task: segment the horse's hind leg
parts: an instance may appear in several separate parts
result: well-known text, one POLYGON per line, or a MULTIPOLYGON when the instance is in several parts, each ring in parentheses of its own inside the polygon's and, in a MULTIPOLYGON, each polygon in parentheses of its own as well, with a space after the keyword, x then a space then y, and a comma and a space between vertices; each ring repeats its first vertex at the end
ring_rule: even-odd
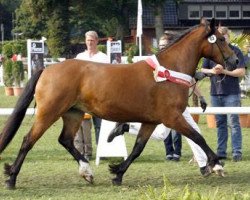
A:
POLYGON ((18 175, 25 158, 28 153, 32 148, 36 142, 43 134, 48 128, 48 127, 52 124, 57 120, 55 116, 47 116, 39 117, 37 115, 34 123, 31 129, 28 134, 24 137, 20 150, 17 157, 15 161, 12 165, 6 164, 5 165, 5 172, 4 172, 6 176, 9 176, 9 178, 6 182, 6 187, 9 189, 14 189, 16 184, 16 179, 18 175))
POLYGON ((108 142, 112 142, 114 138, 120 135, 123 135, 124 133, 129 131, 129 124, 125 123, 116 123, 116 126, 115 127, 110 133, 107 140, 108 142))
POLYGON ((62 116, 63 120, 63 129, 60 135, 59 139, 59 143, 63 146, 64 146, 66 150, 70 153, 79 164, 79 174, 87 181, 91 183, 93 183, 93 174, 88 162, 84 156, 75 148, 74 143, 74 138, 76 133, 80 126, 82 120, 83 112, 73 109, 71 109, 66 113, 62 116))
POLYGON ((140 155, 144 148, 149 138, 153 132, 156 126, 157 125, 151 124, 142 124, 137 137, 135 144, 131 153, 126 160, 121 163, 117 165, 110 165, 110 172, 114 174, 116 174, 116 176, 112 181, 114 185, 121 185, 123 176, 126 171, 132 162, 140 155))

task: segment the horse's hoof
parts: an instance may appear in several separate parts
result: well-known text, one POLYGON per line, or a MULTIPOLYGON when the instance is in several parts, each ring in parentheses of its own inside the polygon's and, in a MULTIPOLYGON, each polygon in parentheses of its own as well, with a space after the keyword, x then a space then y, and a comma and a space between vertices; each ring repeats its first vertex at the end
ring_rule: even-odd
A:
POLYGON ((112 179, 112 184, 117 186, 121 186, 122 182, 120 179, 116 178, 112 179))
POLYGON ((211 167, 207 166, 200 168, 201 175, 204 177, 209 177, 207 176, 211 175, 212 171, 211 167))
POLYGON ((223 166, 221 165, 216 164, 213 168, 213 170, 215 173, 216 174, 219 176, 225 177, 223 166))
POLYGON ((13 190, 15 189, 15 184, 11 183, 10 180, 6 180, 5 183, 6 189, 13 190))
POLYGON ((79 175, 83 177, 86 181, 92 184, 93 184, 93 173, 90 167, 89 163, 85 162, 84 163, 81 159, 79 162, 79 175))
POLYGON ((218 176, 225 177, 225 175, 224 170, 217 170, 219 171, 215 171, 215 172, 218 176))
POLYGON ((88 183, 93 184, 94 183, 94 179, 92 175, 88 176, 85 176, 83 177, 88 183))

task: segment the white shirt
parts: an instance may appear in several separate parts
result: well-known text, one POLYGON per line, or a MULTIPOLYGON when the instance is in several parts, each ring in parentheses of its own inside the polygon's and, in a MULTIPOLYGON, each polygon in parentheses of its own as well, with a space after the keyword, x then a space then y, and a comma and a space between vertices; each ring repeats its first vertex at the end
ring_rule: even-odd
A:
POLYGON ((109 61, 108 56, 104 53, 99 51, 95 54, 90 57, 89 53, 87 51, 80 53, 76 56, 76 59, 85 60, 104 63, 109 63, 109 61))

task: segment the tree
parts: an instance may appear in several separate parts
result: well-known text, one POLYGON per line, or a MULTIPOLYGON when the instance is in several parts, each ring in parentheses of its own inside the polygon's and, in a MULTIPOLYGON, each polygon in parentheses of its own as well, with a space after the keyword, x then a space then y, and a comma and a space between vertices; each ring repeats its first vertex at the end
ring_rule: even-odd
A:
POLYGON ((47 22, 48 32, 48 41, 47 43, 50 50, 51 55, 55 57, 59 57, 62 55, 65 57, 69 57, 69 48, 70 44, 69 31, 69 0, 61 0, 56 6, 53 10, 52 15, 48 20, 47 22))
POLYGON ((41 39, 42 36, 47 32, 46 29, 46 21, 48 17, 44 17, 47 15, 45 15, 42 17, 36 17, 35 12, 31 7, 30 0, 23 0, 20 6, 16 11, 16 26, 14 30, 14 32, 21 33, 23 38, 37 39, 41 39))
POLYGON ((136 13, 137 7, 137 1, 131 0, 98 0, 94 1, 90 0, 85 0, 84 8, 76 7, 76 10, 82 9, 82 11, 85 7, 84 13, 83 14, 85 19, 82 22, 82 24, 91 18, 95 20, 90 21, 92 22, 90 23, 96 23, 93 25, 98 25, 93 27, 93 28, 102 34, 115 37, 117 39, 123 39, 124 36, 129 33, 129 18, 128 16, 137 14, 136 13))
POLYGON ((13 28, 15 24, 13 23, 15 22, 13 17, 15 9, 20 5, 21 1, 22 0, 11 0, 13 1, 5 0, 0 0, 0 24, 3 24, 4 26, 4 39, 9 40, 12 38, 12 28, 13 28))
POLYGON ((22 32, 24 37, 34 39, 41 39, 42 35, 49 39, 47 42, 50 52, 51 56, 55 57, 64 56, 68 57, 69 43, 69 0, 54 1, 52 0, 23 0, 21 5, 17 12, 17 26, 16 30, 22 32))
POLYGON ((113 36, 117 39, 122 39, 128 33, 129 27, 129 20, 128 16, 136 13, 137 2, 133 0, 98 0, 94 1, 90 0, 60 0, 23 0, 21 5, 16 13, 17 17, 17 26, 15 31, 23 33, 22 37, 29 38, 39 39, 43 36, 47 37, 47 41, 51 55, 56 57, 61 56, 67 56, 69 52, 68 53, 70 43, 83 41, 84 33, 89 30, 96 30, 101 37, 113 36))

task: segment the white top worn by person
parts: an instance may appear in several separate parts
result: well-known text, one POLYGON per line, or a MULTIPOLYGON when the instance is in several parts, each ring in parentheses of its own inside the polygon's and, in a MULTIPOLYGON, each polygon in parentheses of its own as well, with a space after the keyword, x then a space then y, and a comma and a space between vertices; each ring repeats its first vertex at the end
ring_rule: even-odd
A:
MULTIPOLYGON (((84 155, 86 159, 90 160, 92 156, 92 152, 93 150, 92 145, 91 126, 92 128, 91 120, 91 116, 87 118, 85 113, 84 119, 82 123, 80 128, 76 134, 76 136, 74 142, 75 147, 79 150, 80 153, 84 155)), ((109 60, 107 55, 99 51, 97 46, 98 42, 98 36, 96 32, 94 31, 89 31, 85 33, 85 41, 87 48, 84 52, 80 53, 76 56, 76 59, 84 60, 103 63, 109 63, 109 60)), ((92 118, 94 124, 96 144, 98 144, 100 130, 101 124, 101 119, 97 117, 93 116, 92 118)))
POLYGON ((94 31, 87 31, 85 35, 86 39, 85 40, 87 48, 84 52, 80 53, 76 56, 76 59, 92 61, 96 62, 109 63, 108 56, 104 53, 99 51, 97 47, 98 41, 98 36, 96 32, 94 31))

